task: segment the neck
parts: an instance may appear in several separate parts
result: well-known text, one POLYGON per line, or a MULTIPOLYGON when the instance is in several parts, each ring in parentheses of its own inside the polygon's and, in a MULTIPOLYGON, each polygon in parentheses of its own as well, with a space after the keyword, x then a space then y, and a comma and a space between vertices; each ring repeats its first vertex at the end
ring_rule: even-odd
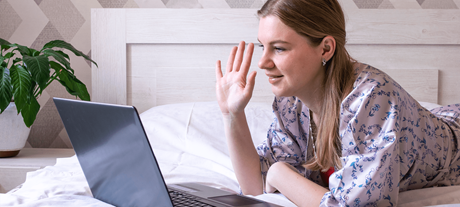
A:
POLYGON ((320 115, 321 107, 323 103, 323 89, 319 89, 312 92, 311 90, 307 95, 302 96, 298 96, 298 97, 302 102, 303 104, 309 108, 312 113, 313 122, 318 123, 320 115))

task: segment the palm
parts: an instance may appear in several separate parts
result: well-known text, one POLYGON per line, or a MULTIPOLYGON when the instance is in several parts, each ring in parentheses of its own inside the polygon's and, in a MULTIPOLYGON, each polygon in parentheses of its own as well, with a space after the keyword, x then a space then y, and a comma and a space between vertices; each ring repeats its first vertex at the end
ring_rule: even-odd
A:
POLYGON ((247 78, 253 50, 253 44, 250 43, 243 62, 244 41, 239 45, 238 52, 234 47, 228 61, 225 75, 222 75, 219 61, 216 67, 216 75, 217 79, 216 88, 217 100, 223 114, 233 114, 242 112, 249 101, 252 95, 253 88, 254 86, 255 72, 251 73, 248 78, 247 78))
POLYGON ((241 76, 241 73, 237 74, 238 73, 231 73, 233 74, 228 74, 218 81, 217 90, 217 99, 223 113, 236 113, 242 110, 248 103, 252 95, 245 93, 245 88, 248 87, 246 83, 246 77, 241 76))

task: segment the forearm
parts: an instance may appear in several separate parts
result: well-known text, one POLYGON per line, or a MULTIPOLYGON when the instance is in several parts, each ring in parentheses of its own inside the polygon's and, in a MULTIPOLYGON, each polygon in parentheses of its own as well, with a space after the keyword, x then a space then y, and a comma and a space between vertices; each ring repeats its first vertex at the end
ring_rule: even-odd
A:
POLYGON ((295 171, 289 164, 281 162, 277 162, 271 166, 267 176, 267 181, 269 185, 275 188, 298 206, 304 207, 309 206, 319 206, 319 205, 324 194, 328 192, 329 190, 323 187, 304 177, 295 171))
POLYGON ((248 195, 258 195, 263 193, 263 183, 261 174, 259 157, 252 141, 250 132, 244 112, 237 115, 224 115, 224 122, 225 132, 231 160, 235 173, 243 194, 248 195))

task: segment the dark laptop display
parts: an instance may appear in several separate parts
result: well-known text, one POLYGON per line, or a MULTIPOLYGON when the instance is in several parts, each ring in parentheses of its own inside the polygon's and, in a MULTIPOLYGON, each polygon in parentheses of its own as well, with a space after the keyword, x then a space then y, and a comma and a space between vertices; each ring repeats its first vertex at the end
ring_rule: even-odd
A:
POLYGON ((157 206, 161 207, 182 206, 195 203, 199 206, 278 206, 272 204, 195 183, 188 183, 166 186, 157 162, 135 107, 57 98, 53 98, 70 139, 91 190, 94 197, 105 202, 118 206, 157 206), (189 199, 178 204, 176 198, 189 199))

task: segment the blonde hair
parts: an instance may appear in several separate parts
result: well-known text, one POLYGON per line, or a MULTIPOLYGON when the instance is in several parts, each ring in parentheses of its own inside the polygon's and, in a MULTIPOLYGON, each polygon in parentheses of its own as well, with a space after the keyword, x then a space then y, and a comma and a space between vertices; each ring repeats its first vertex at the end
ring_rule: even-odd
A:
POLYGON ((341 6, 336 0, 268 0, 258 12, 258 17, 265 17, 269 15, 277 16, 283 23, 291 28, 299 34, 306 37, 312 46, 318 46, 326 36, 332 36, 336 42, 336 46, 334 56, 329 60, 325 66, 325 77, 323 81, 324 91, 323 102, 320 112, 320 119, 317 125, 317 137, 315 141, 316 155, 304 165, 307 169, 316 170, 327 169, 331 167, 341 168, 341 142, 339 136, 339 118, 341 103, 346 96, 351 91, 354 80, 353 75, 353 60, 348 53, 345 47, 346 42, 345 19, 341 6))

